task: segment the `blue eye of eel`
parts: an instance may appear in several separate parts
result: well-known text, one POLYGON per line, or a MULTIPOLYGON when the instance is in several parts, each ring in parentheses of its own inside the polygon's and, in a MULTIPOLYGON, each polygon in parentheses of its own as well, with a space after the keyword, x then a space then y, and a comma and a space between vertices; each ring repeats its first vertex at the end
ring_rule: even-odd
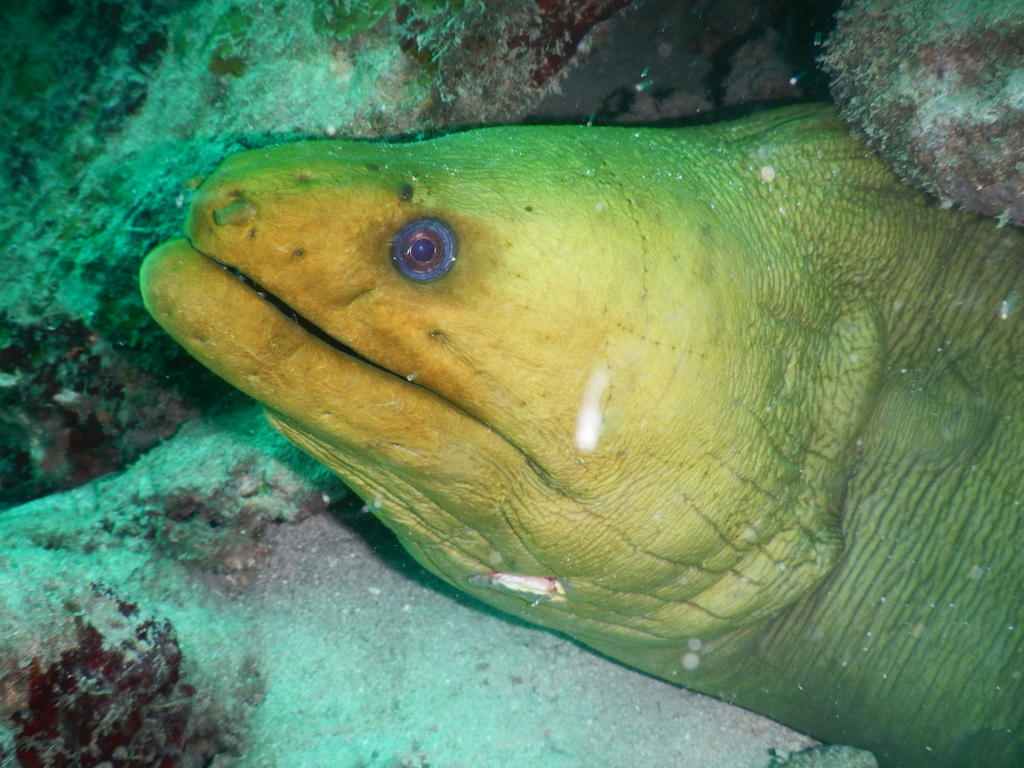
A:
POLYGON ((414 221, 402 228, 394 238, 392 249, 392 259, 397 268, 406 276, 419 281, 432 281, 446 274, 456 262, 456 241, 454 232, 445 224, 438 220, 425 218, 414 221))

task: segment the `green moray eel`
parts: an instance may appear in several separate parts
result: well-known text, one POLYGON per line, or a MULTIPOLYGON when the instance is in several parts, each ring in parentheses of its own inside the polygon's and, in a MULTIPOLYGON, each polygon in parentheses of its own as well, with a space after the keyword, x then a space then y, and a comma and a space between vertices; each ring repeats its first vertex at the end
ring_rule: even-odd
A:
POLYGON ((202 363, 262 404, 273 427, 343 477, 425 567, 488 604, 568 635, 641 670, 755 710, 820 738, 874 750, 883 766, 1020 766, 1024 718, 1024 481, 1024 236, 941 206, 898 184, 825 106, 799 106, 713 126, 682 129, 539 127, 486 128, 412 143, 301 142, 229 157, 198 189, 181 238, 154 249, 141 268, 145 305, 160 324, 202 363))

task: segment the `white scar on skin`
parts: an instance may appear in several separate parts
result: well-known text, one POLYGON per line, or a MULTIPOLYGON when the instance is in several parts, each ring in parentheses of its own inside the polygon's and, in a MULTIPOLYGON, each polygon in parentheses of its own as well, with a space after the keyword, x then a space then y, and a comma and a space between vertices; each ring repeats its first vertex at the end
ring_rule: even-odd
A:
POLYGON ((601 364, 592 374, 586 386, 578 413, 575 435, 576 444, 579 450, 584 453, 590 453, 596 448, 602 427, 603 419, 601 408, 601 400, 609 383, 609 370, 606 364, 601 364))

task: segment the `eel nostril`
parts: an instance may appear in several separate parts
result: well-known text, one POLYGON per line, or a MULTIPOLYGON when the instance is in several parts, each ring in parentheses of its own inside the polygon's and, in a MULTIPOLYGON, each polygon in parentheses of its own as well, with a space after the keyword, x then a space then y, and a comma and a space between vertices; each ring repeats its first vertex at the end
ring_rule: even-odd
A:
POLYGON ((243 200, 238 200, 223 208, 214 210, 213 215, 216 224, 220 226, 235 226, 249 223, 255 218, 256 212, 252 206, 243 200))

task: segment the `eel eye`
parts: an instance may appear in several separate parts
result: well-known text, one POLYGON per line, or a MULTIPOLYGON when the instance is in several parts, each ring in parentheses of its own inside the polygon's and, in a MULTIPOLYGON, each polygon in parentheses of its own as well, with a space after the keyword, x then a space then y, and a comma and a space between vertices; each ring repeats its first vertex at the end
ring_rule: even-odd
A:
POLYGON ((437 279, 446 273, 454 264, 456 253, 455 235, 449 227, 440 221, 432 219, 419 219, 404 227, 394 238, 392 250, 392 258, 396 266, 404 275, 417 280, 427 281, 437 279))

